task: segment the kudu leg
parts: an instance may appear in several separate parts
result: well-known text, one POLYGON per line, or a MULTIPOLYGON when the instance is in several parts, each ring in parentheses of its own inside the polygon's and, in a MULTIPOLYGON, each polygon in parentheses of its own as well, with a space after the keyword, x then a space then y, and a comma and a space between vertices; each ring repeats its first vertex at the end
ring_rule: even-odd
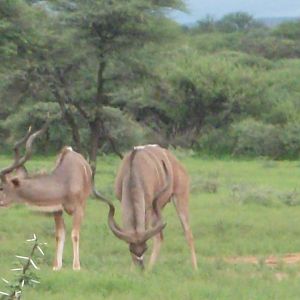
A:
POLYGON ((56 229, 56 248, 54 260, 53 265, 53 270, 57 271, 61 269, 62 267, 62 261, 63 253, 65 238, 65 226, 63 217, 63 213, 64 212, 60 211, 58 212, 54 212, 54 217, 56 229))
POLYGON ((80 230, 81 223, 83 216, 83 212, 80 208, 73 213, 73 224, 71 236, 72 240, 73 248, 73 270, 80 270, 80 263, 79 250, 80 230))
MULTIPOLYGON (((148 266, 148 270, 152 270, 153 267, 159 255, 160 250, 163 239, 163 233, 161 232, 159 233, 153 237, 153 245, 152 252, 150 257, 148 266)), ((148 214, 148 221, 151 217, 152 221, 152 226, 154 226, 158 221, 158 219, 156 215, 152 212, 152 214, 148 214)))
POLYGON ((195 250, 194 240, 192 232, 190 228, 189 221, 188 199, 188 196, 184 195, 175 195, 173 198, 173 202, 174 204, 182 226, 184 231, 185 237, 189 246, 191 254, 191 258, 193 267, 196 271, 198 269, 197 262, 197 260, 195 250))
POLYGON ((153 237, 153 247, 149 262, 148 269, 151 271, 158 257, 160 250, 163 239, 163 235, 161 231, 160 233, 159 233, 153 237))

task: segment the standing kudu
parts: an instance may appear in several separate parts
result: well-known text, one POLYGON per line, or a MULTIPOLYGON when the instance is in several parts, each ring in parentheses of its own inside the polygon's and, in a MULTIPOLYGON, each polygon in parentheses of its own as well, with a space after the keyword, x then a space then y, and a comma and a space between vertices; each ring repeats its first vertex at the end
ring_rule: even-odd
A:
POLYGON ((162 230, 166 226, 162 221, 160 210, 172 199, 175 206, 185 234, 186 239, 190 248, 193 268, 197 270, 197 262, 192 232, 189 225, 189 212, 188 208, 189 190, 189 178, 184 168, 175 157, 167 150, 155 145, 142 146, 135 147, 133 151, 126 155, 122 162, 117 175, 115 183, 115 192, 117 197, 121 202, 121 208, 123 228, 119 227, 114 219, 115 208, 112 203, 104 198, 96 191, 94 191, 97 197, 107 202, 110 208, 108 220, 109 225, 112 231, 116 236, 129 244, 129 248, 134 264, 144 267, 143 255, 147 248, 146 241, 154 236, 153 250, 150 259, 149 268, 152 268, 158 256, 163 238, 162 230))
POLYGON ((24 164, 31 156, 32 142, 39 136, 46 131, 48 124, 47 122, 41 130, 31 134, 30 129, 26 136, 19 142, 15 146, 15 159, 12 165, 0 171, 0 176, 2 183, 0 190, 0 206, 8 206, 11 202, 25 203, 39 211, 48 212, 53 213, 56 227, 56 251, 53 266, 53 270, 60 270, 62 266, 62 260, 65 237, 65 226, 63 218, 63 210, 73 217, 72 239, 73 247, 73 270, 80 270, 79 249, 79 237, 80 227, 84 214, 86 200, 91 192, 91 170, 89 165, 84 158, 69 147, 65 147, 60 153, 54 170, 48 174, 39 174, 31 176, 27 174, 24 164), (24 156, 20 158, 19 151, 19 147, 26 143, 26 150, 24 156))

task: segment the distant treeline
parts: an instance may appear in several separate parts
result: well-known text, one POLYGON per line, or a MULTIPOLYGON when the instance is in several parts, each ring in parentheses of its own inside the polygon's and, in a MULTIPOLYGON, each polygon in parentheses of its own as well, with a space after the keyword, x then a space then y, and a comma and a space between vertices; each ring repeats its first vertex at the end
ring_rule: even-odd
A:
POLYGON ((286 22, 274 28, 269 28, 243 12, 229 14, 217 21, 210 17, 201 20, 192 28, 183 27, 166 17, 163 12, 166 7, 181 9, 184 4, 179 0, 142 0, 114 1, 102 0, 46 1, 2 0, 0 6, 0 134, 1 152, 8 152, 13 142, 24 134, 28 126, 40 127, 49 111, 53 120, 47 135, 36 144, 39 152, 55 152, 67 143, 89 155, 92 165, 99 151, 120 153, 137 144, 154 143, 191 148, 197 151, 215 155, 228 155, 267 156, 273 158, 298 158, 300 150, 300 21, 286 22))

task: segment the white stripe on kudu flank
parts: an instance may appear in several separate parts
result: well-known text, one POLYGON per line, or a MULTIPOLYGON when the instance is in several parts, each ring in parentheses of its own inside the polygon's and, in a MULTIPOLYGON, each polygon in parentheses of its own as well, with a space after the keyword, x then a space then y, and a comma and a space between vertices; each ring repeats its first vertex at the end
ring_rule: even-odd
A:
POLYGON ((81 163, 81 164, 83 168, 85 175, 86 178, 90 178, 88 177, 92 176, 92 173, 90 169, 82 162, 81 163))

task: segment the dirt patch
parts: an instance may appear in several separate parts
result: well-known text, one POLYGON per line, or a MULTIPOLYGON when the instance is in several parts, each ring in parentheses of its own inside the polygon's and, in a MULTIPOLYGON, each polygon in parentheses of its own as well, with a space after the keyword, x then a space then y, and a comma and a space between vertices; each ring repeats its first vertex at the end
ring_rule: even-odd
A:
POLYGON ((272 255, 265 258, 259 258, 255 256, 242 256, 230 257, 224 258, 224 261, 229 263, 236 264, 264 264, 272 266, 278 265, 280 263, 291 264, 295 264, 300 262, 300 253, 288 253, 288 254, 277 256, 272 255))
POLYGON ((279 281, 281 281, 288 278, 288 274, 281 272, 277 272, 279 273, 275 273, 275 278, 279 281))

